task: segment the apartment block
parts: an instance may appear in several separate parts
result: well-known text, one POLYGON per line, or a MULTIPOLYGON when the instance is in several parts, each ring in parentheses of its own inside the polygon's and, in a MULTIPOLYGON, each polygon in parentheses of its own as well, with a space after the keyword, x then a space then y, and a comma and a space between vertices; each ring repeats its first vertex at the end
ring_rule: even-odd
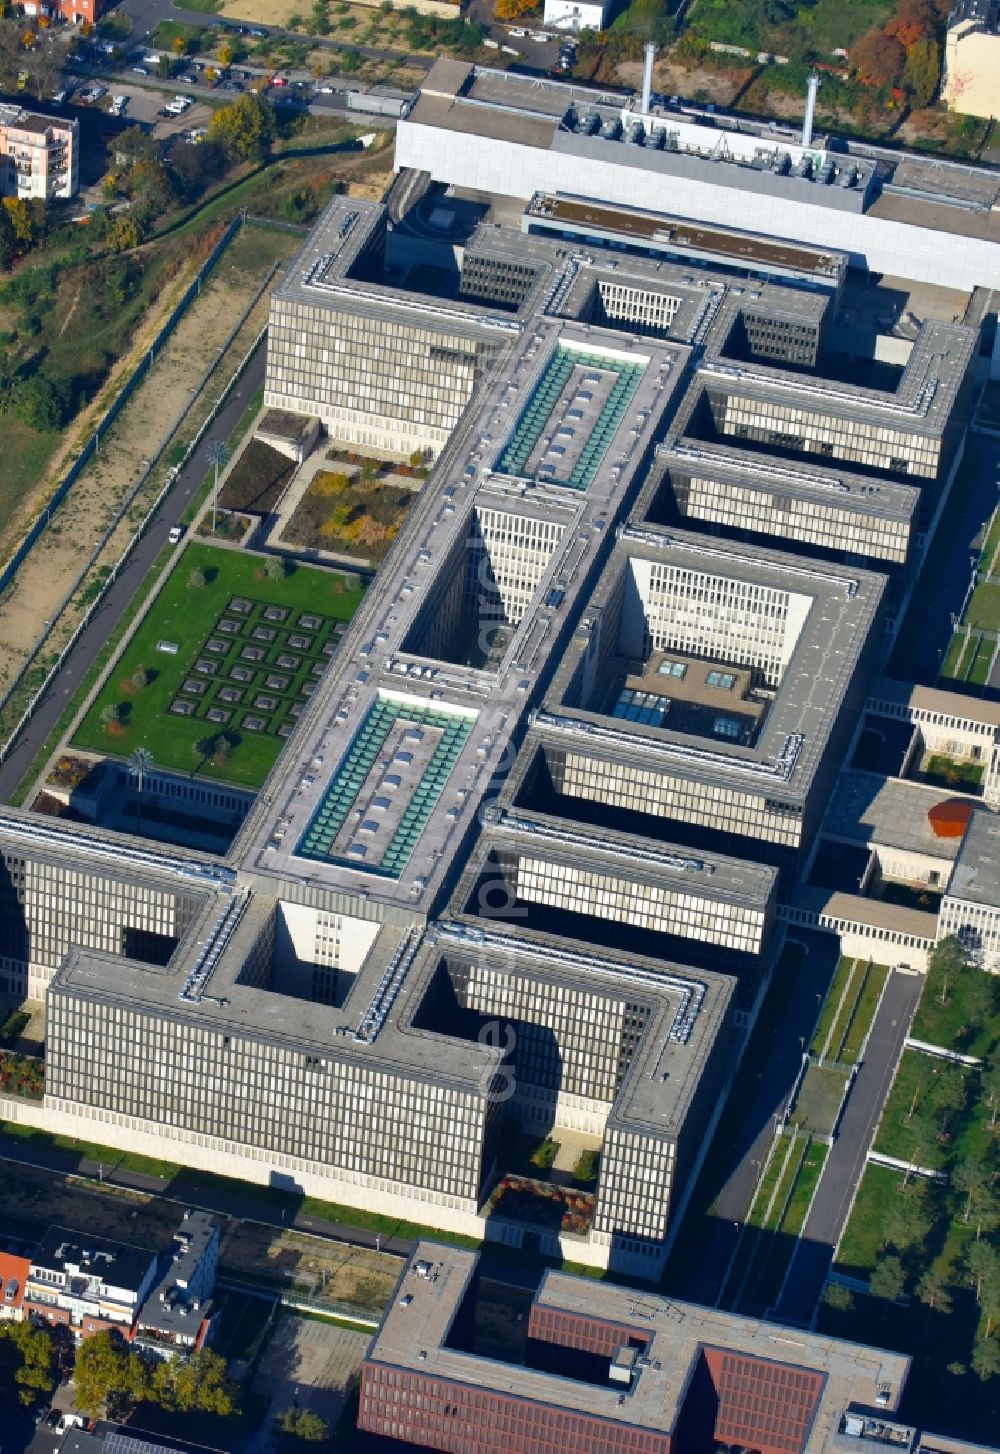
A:
POLYGON ((79 122, 46 116, 12 104, 0 104, 0 196, 47 201, 70 198, 76 195, 79 183, 79 122))

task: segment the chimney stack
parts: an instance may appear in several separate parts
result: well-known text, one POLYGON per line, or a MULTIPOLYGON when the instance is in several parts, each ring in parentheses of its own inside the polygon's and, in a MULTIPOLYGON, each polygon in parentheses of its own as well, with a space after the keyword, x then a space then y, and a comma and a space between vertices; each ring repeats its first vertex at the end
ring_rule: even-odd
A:
POLYGON ((820 83, 820 77, 814 72, 808 78, 808 85, 806 109, 802 132, 801 143, 804 148, 810 146, 812 141, 814 117, 815 113, 816 98, 820 83))
POLYGON ((652 82, 652 71, 656 48, 653 42, 648 42, 645 47, 645 56, 641 103, 641 111, 644 116, 649 114, 652 82))

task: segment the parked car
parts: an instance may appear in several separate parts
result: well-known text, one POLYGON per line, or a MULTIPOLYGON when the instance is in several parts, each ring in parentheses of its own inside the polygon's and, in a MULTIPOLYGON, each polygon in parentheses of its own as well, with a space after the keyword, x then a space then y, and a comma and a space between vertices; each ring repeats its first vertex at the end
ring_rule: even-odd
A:
POLYGON ((183 538, 184 532, 184 527, 180 525, 176 525, 169 530, 168 539, 169 543, 174 544, 178 543, 183 538))
POLYGON ((60 89, 53 93, 52 98, 53 103, 58 104, 63 104, 66 102, 68 95, 68 91, 65 89, 60 89))
POLYGON ((138 65, 132 68, 133 73, 143 76, 147 76, 150 74, 148 68, 142 65, 138 65))

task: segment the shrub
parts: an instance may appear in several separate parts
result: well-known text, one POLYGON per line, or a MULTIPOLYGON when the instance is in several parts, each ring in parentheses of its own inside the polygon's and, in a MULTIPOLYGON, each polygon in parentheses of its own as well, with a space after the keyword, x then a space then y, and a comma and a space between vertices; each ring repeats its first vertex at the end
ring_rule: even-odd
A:
POLYGON ((559 1144, 550 1137, 546 1137, 535 1149, 531 1155, 530 1160, 532 1165, 541 1170, 547 1170, 552 1167, 558 1154, 559 1144))

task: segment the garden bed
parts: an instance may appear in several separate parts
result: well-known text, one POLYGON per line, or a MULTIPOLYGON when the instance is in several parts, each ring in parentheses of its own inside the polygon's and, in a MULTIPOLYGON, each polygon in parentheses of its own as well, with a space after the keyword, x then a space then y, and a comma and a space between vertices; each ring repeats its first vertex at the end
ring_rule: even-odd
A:
POLYGON ((221 508, 233 511, 247 511, 254 514, 268 514, 275 506, 297 467, 295 462, 260 440, 252 439, 236 461, 220 492, 219 503, 221 508))
POLYGON ((394 482, 385 473, 349 465, 342 469, 318 472, 303 495, 282 533, 281 542, 304 550, 324 550, 376 564, 385 556, 416 496, 412 489, 394 482))

